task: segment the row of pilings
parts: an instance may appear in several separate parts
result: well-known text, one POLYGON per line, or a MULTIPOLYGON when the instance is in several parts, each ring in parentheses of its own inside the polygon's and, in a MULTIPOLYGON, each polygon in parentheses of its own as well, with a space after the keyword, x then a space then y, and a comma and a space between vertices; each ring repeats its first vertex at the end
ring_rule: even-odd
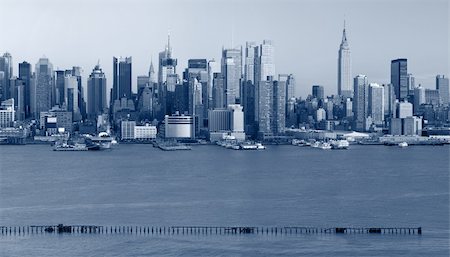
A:
POLYGON ((329 228, 307 227, 261 227, 241 226, 217 227, 219 226, 108 226, 86 225, 66 225, 61 224, 57 225, 42 225, 20 226, 0 226, 0 235, 20 235, 58 233, 101 234, 119 234, 162 235, 166 234, 173 235, 189 235, 198 234, 209 235, 232 234, 273 234, 271 235, 286 234, 292 235, 299 234, 391 234, 414 235, 422 235, 422 227, 371 227, 367 228, 361 227, 337 227, 329 228))

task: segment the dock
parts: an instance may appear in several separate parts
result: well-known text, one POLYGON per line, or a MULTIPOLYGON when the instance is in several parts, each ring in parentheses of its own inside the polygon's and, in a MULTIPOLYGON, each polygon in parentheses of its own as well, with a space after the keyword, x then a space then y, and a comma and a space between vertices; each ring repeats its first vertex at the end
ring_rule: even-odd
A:
POLYGON ((334 227, 330 228, 308 227, 289 226, 285 227, 266 227, 244 226, 116 226, 82 225, 67 225, 59 224, 57 225, 41 225, 19 226, 0 226, 0 234, 3 236, 15 235, 52 234, 125 234, 148 235, 221 235, 234 234, 279 235, 323 234, 369 234, 410 235, 422 235, 422 227, 334 227))

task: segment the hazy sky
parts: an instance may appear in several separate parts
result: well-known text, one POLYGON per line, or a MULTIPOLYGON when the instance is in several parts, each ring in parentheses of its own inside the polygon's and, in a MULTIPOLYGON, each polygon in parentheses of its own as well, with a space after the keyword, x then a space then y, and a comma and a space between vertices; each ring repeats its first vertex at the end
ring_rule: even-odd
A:
POLYGON ((157 69, 158 52, 163 50, 167 40, 167 33, 170 28, 174 58, 178 58, 177 72, 181 75, 189 58, 203 58, 220 60, 222 46, 245 45, 246 40, 260 42, 264 39, 272 39, 275 46, 276 73, 294 73, 297 81, 297 95, 306 96, 310 91, 313 84, 325 85, 325 94, 330 95, 337 92, 337 54, 342 35, 343 19, 347 20, 348 39, 352 57, 352 75, 366 74, 370 82, 387 83, 390 79, 390 60, 398 58, 408 58, 408 72, 415 74, 416 82, 433 89, 437 73, 449 76, 449 0, 315 0, 262 0, 233 1, 181 0, 173 1, 161 0, 150 1, 128 0, 124 1, 112 0, 91 1, 59 0, 0 0, 1 24, 0 52, 9 51, 13 57, 15 75, 18 71, 18 63, 25 60, 34 65, 45 54, 56 68, 65 69, 74 66, 82 66, 85 80, 99 59, 108 79, 108 87, 112 86, 112 56, 133 56, 133 87, 135 91, 137 75, 146 75, 152 58, 157 69))

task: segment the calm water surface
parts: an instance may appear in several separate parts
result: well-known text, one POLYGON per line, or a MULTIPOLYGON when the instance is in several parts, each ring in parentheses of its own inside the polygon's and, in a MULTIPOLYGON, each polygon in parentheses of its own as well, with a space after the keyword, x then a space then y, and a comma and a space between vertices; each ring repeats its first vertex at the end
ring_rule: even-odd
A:
POLYGON ((267 151, 235 151, 213 146, 195 146, 192 151, 164 152, 147 145, 122 145, 110 151, 88 152, 53 152, 47 145, 28 145, 24 146, 0 146, 0 225, 81 224, 109 225, 188 226, 316 226, 323 227, 350 226, 377 227, 402 226, 423 227, 423 235, 299 235, 295 236, 247 235, 222 235, 212 236, 192 235, 150 236, 128 235, 52 235, 0 236, 0 256, 178 256, 305 256, 449 256, 449 146, 414 146, 405 148, 378 146, 352 146, 348 151, 330 151, 289 146, 268 146, 267 151))

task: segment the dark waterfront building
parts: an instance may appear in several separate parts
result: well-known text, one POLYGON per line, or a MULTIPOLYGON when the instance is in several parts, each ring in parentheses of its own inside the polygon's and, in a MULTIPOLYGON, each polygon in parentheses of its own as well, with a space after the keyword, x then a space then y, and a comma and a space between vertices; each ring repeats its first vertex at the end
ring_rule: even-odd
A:
POLYGON ((96 65, 93 70, 88 79, 87 86, 88 102, 87 104, 88 108, 87 112, 89 119, 95 119, 98 115, 102 114, 107 106, 106 99, 106 78, 104 73, 98 64, 96 65))
POLYGON ((122 98, 131 99, 132 77, 132 57, 128 57, 122 58, 113 57, 113 87, 111 103, 115 100, 119 100, 122 98))
POLYGON ((314 97, 320 100, 320 99, 324 99, 324 87, 319 85, 313 85, 312 88, 312 93, 313 97, 314 97))
POLYGON ((391 84, 393 85, 396 98, 400 101, 408 98, 408 91, 409 93, 408 84, 407 62, 407 59, 397 59, 391 61, 391 84))
POLYGON ((25 118, 26 118, 30 117, 31 109, 31 86, 32 68, 31 64, 25 61, 21 63, 19 63, 19 79, 22 80, 23 84, 24 98, 24 106, 25 118))

